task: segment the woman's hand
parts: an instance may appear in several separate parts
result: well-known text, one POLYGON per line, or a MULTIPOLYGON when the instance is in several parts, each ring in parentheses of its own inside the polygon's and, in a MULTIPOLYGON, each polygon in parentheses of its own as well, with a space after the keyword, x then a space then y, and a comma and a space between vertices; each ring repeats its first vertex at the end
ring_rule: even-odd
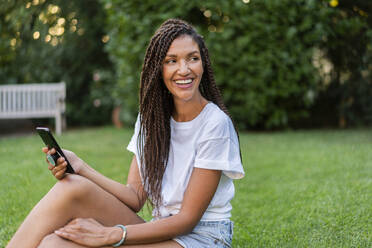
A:
MULTIPOLYGON (((46 160, 49 165, 48 168, 52 173, 58 180, 62 179, 64 177, 67 165, 67 163, 63 157, 60 157, 56 162, 55 166, 50 163, 46 158, 46 160)), ((70 163, 74 170, 76 174, 80 174, 80 173, 84 168, 86 165, 83 160, 82 160, 72 152, 67 150, 62 150, 64 154, 70 163)), ((56 152, 54 148, 50 149, 50 151, 47 147, 43 147, 42 150, 45 154, 49 154, 52 155, 56 152)))
POLYGON ((118 242, 121 238, 122 232, 121 228, 117 227, 106 227, 102 225, 94 219, 83 219, 79 218, 73 220, 63 227, 55 231, 55 235, 56 234, 61 237, 72 241, 78 244, 91 247, 101 247, 106 245, 110 245, 118 242))

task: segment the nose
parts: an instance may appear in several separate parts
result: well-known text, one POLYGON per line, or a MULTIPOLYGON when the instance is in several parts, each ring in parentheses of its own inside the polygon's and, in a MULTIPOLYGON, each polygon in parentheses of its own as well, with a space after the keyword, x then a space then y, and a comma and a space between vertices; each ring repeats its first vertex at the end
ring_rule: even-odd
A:
POLYGON ((181 75, 187 75, 190 71, 189 66, 187 62, 183 60, 181 60, 179 64, 178 73, 181 75))

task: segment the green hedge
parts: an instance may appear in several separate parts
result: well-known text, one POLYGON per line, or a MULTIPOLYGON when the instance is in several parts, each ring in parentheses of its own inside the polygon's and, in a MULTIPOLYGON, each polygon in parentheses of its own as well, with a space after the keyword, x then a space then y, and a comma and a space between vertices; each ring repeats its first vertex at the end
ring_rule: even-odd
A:
POLYGON ((0 84, 20 84, 65 81, 67 85, 67 120, 70 125, 90 125, 101 124, 110 122, 113 103, 110 90, 116 82, 112 80, 112 65, 103 49, 104 45, 102 41, 105 19, 105 14, 99 1, 91 0, 88 5, 85 1, 63 1, 59 0, 49 1, 41 0, 39 1, 5 1, 0 4, 0 84), (52 30, 56 27, 63 28, 63 32, 57 33, 52 30))
POLYGON ((364 126, 372 124, 372 109, 370 101, 372 93, 372 1, 356 0, 340 0, 336 8, 328 8, 327 17, 323 22, 327 29, 326 35, 319 46, 324 51, 333 69, 328 73, 327 78, 319 88, 319 97, 312 112, 314 119, 320 119, 315 125, 323 124, 330 125, 337 125, 341 127, 356 126, 364 126), (321 115, 322 110, 327 104, 329 109, 328 113, 321 115), (336 113, 331 115, 334 118, 327 118, 332 113, 336 113))
MULTIPOLYGON (((141 66, 146 47, 156 28, 167 18, 181 18, 193 24, 205 38, 210 51, 218 85, 222 89, 225 101, 238 125, 242 128, 276 128, 300 125, 304 126, 320 113, 319 108, 314 107, 326 103, 329 95, 329 77, 338 82, 333 75, 338 71, 345 71, 345 64, 339 64, 340 58, 336 57, 341 54, 341 60, 351 60, 362 61, 353 51, 356 44, 364 52, 371 38, 365 30, 368 22, 365 12, 359 10, 368 8, 364 1, 324 1, 306 0, 292 1, 288 0, 242 1, 192 1, 188 0, 150 1, 141 1, 101 0, 108 16, 106 28, 111 38, 106 47, 116 67, 118 84, 114 95, 123 104, 124 121, 133 123, 137 110, 137 93, 141 66), (333 63, 333 70, 324 73, 324 63, 328 62, 333 63), (324 55, 317 67, 314 59, 319 51, 324 55), (357 41, 358 37, 362 37, 362 42, 357 41), (349 53, 345 46, 351 49, 349 53)), ((345 110, 342 97, 338 96, 335 100, 335 105, 330 110, 336 113, 333 121, 339 118, 345 110)), ((351 75, 360 74, 362 69, 351 71, 351 75)), ((344 94, 348 89, 338 89, 344 94)), ((367 86, 371 90, 370 80, 367 86)), ((367 61, 371 61, 365 57, 363 61, 367 61)), ((328 115, 321 117, 327 119, 328 115)), ((316 125, 322 125, 321 121, 316 125)))
POLYGON ((103 0, 108 18, 108 23, 107 27, 111 38, 106 47, 116 66, 118 82, 117 95, 122 101, 126 115, 125 121, 133 121, 136 115, 137 107, 137 92, 141 67, 146 47, 152 35, 158 26, 166 19, 174 17, 181 18, 193 24, 204 37, 210 52, 216 76, 217 82, 223 93, 225 101, 235 119, 240 127, 262 127, 269 128, 286 126, 293 120, 306 116, 308 107, 312 103, 311 92, 314 91, 319 78, 312 64, 313 45, 318 42, 325 31, 322 25, 313 24, 318 14, 316 1, 252 1, 248 4, 241 1, 185 1, 181 0, 159 1, 143 1, 139 5, 137 1, 103 0))
POLYGON ((102 124, 109 122, 112 108, 116 105, 122 105, 121 119, 127 123, 133 123, 138 109, 138 91, 140 72, 146 47, 153 33, 162 22, 169 18, 181 18, 193 24, 204 37, 209 48, 217 82, 222 91, 226 103, 239 127, 245 129, 268 129, 292 127, 317 127, 326 125, 355 126, 372 124, 372 108, 369 100, 372 93, 372 1, 358 0, 231 0, 221 1, 171 0, 167 1, 103 0, 82 1, 41 0, 37 1, 6 1, 0 4, 0 84, 47 82, 64 80, 68 86, 67 115, 69 124, 80 125, 102 124), (60 18, 64 18, 64 34, 51 36, 52 40, 57 38, 58 42, 54 47, 52 41, 44 42, 47 36, 60 18), (41 32, 38 39, 32 38, 36 31, 41 32), (50 11, 52 6, 58 6, 58 12, 50 11), (43 12, 46 18, 39 18, 43 12))

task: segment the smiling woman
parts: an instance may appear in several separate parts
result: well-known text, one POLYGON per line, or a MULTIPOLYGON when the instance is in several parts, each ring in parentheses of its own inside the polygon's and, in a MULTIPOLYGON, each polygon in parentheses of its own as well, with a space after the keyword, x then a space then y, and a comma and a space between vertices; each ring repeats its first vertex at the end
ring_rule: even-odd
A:
MULTIPOLYGON (((34 208, 9 243, 7 247, 100 247, 110 245, 114 246, 147 247, 231 247, 233 224, 230 220, 232 207, 230 202, 234 196, 234 188, 233 179, 238 179, 244 176, 241 160, 238 135, 214 80, 207 49, 201 36, 186 22, 173 18, 163 23, 152 38, 146 52, 141 76, 140 93, 140 107, 134 133, 127 149, 134 153, 126 185, 114 181, 100 174, 70 151, 63 150, 77 175, 66 174, 66 161, 62 158, 57 159, 55 167, 49 162, 49 169, 59 181, 34 208), (148 199, 153 206, 153 220, 147 223, 136 214, 143 206, 148 199)), ((42 151, 48 155, 56 152, 45 147, 42 151)))
MULTIPOLYGON (((162 71, 163 79, 166 86, 169 91, 173 96, 174 104, 177 105, 183 104, 186 102, 202 103, 201 106, 205 106, 207 102, 202 96, 199 90, 200 81, 203 75, 203 65, 198 45, 191 36, 184 35, 174 40, 169 49, 165 59, 162 71)), ((174 116, 175 120, 182 121, 189 121, 179 116, 174 116)), ((192 116, 190 118, 192 119, 196 116, 192 116)))

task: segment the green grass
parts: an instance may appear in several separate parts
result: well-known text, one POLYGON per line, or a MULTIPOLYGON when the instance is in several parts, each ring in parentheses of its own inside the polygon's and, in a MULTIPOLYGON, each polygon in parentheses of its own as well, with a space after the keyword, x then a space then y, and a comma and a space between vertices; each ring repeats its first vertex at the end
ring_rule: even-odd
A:
MULTIPOLYGON (((233 219, 235 223, 233 247, 372 247, 372 130, 349 130, 345 131, 308 131, 265 133, 241 133, 241 147, 246 175, 244 179, 235 181, 236 195, 233 201, 233 219)), ((47 170, 41 150, 42 143, 37 135, 24 137, 4 138, 0 140, 0 247, 4 247, 26 215, 56 181, 47 170)), ((107 176, 124 183, 132 155, 125 150, 132 133, 132 130, 119 130, 109 127, 69 131, 57 139, 60 144, 73 151, 98 170, 107 176)), ((142 216, 149 219, 149 212, 143 211, 142 216)))

